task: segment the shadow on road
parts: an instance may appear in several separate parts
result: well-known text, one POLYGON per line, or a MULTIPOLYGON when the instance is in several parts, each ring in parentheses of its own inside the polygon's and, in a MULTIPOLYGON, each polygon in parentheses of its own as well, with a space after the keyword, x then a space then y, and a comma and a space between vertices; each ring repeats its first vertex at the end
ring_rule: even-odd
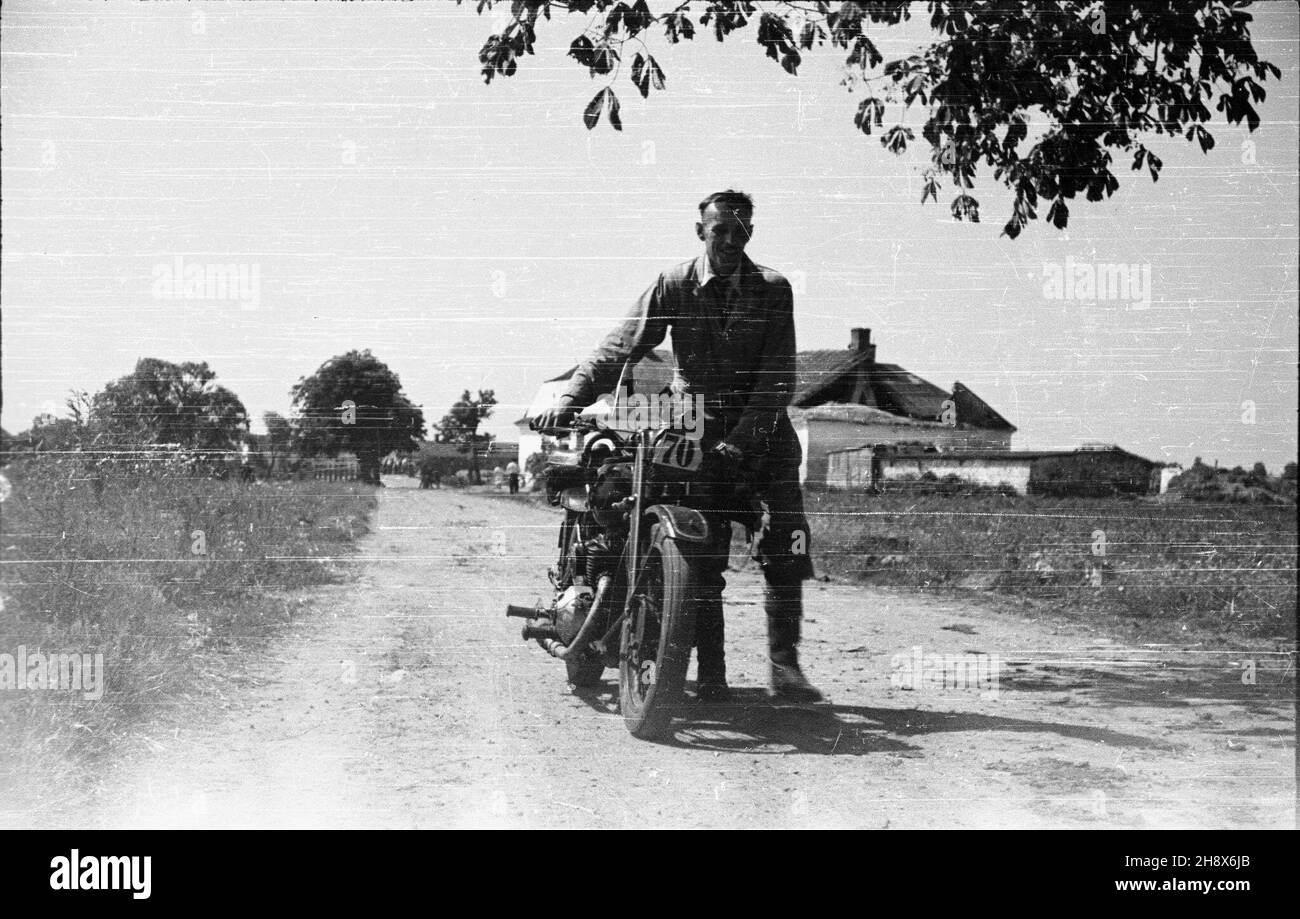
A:
POLYGON ((1143 662, 1117 662, 1116 667, 1125 667, 1128 672, 1094 667, 1009 664, 1001 675, 1000 688, 1003 692, 1080 693, 1089 704, 1108 706, 1139 706, 1181 708, 1218 704, 1265 706, 1289 703, 1294 696, 1294 677, 1283 671, 1284 664, 1273 660, 1267 661, 1268 671, 1261 666, 1258 682, 1242 683, 1240 670, 1170 660, 1143 662))
MULTIPOLYGON (((672 738, 662 742, 666 745, 708 751, 787 754, 791 752, 837 756, 859 756, 884 753, 920 757, 922 750, 904 738, 943 732, 997 732, 1035 733, 1135 749, 1173 750, 1177 746, 1164 741, 1094 726, 1015 718, 968 712, 939 712, 915 708, 892 708, 831 704, 803 706, 776 703, 760 689, 733 689, 734 702, 726 704, 699 704, 690 699, 675 716, 672 738)), ((603 714, 618 714, 616 686, 606 683, 594 688, 574 691, 576 696, 603 714)))

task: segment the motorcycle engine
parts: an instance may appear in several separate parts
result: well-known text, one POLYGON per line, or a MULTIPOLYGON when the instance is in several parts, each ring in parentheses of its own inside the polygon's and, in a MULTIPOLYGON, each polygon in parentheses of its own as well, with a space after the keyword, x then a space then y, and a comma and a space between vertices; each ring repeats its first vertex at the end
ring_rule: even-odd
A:
POLYGON ((585 620, 593 600, 592 587, 585 585, 573 585, 568 587, 556 602, 554 614, 556 627, 562 641, 567 644, 573 641, 585 620))
POLYGON ((631 495, 632 489, 632 463, 616 463, 602 466, 599 470, 596 483, 589 494, 589 506, 600 526, 608 528, 616 528, 626 523, 627 510, 615 506, 631 495))

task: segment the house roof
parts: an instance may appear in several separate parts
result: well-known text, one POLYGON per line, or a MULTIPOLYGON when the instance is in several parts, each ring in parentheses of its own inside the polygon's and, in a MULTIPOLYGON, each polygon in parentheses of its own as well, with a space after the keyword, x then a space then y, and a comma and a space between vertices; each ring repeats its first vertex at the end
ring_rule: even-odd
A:
POLYGON ((971 426, 989 429, 1015 431, 1015 426, 1011 424, 967 387, 959 382, 954 382, 952 399, 955 407, 956 419, 971 426))
POLYGON ((801 351, 796 354, 796 392, 791 404, 797 407, 811 406, 829 401, 852 402, 852 372, 868 356, 860 352, 845 349, 801 351))
POLYGON ((952 397, 946 391, 896 365, 876 363, 867 368, 868 384, 873 392, 877 406, 893 413, 920 420, 937 420, 944 411, 943 403, 952 397))
MULTIPOLYGON (((800 351, 796 356, 796 388, 791 408, 808 410, 834 405, 852 409, 871 408, 871 413, 848 413, 843 417, 821 414, 812 417, 880 423, 905 424, 916 422, 938 422, 944 410, 945 401, 952 400, 958 421, 964 426, 986 429, 1012 431, 1017 429, 964 385, 956 382, 951 393, 897 365, 874 362, 874 345, 871 350, 831 349, 800 351)), ((675 363, 672 351, 655 350, 633 369, 638 391, 659 391, 671 382, 675 363)), ((576 365, 545 383, 561 382, 570 379, 577 369, 576 365)), ((526 416, 516 421, 517 425, 528 425, 526 416)))
POLYGON ((793 417, 805 420, 836 421, 860 424, 877 424, 924 429, 949 427, 935 419, 918 419, 894 413, 881 408, 851 403, 831 402, 817 405, 807 408, 794 408, 791 413, 793 417))

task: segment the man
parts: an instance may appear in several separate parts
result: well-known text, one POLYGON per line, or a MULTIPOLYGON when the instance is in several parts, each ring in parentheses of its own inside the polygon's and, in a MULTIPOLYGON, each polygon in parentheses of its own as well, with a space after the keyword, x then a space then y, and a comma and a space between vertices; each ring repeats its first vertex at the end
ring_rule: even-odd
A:
POLYGON ((508 480, 509 492, 512 496, 518 494, 519 489, 520 469, 516 461, 512 460, 506 465, 506 473, 508 480))
MULTIPOLYGON (((772 694, 799 703, 823 698, 802 674, 797 655, 802 616, 802 582, 812 576, 808 531, 799 484, 801 448, 786 411, 795 387, 795 340, 791 284, 776 271, 754 264, 743 252, 753 233, 753 203, 748 195, 729 189, 709 196, 700 205, 696 233, 704 245, 704 255, 663 272, 628 316, 573 375, 569 389, 539 421, 542 426, 565 426, 578 408, 589 404, 600 394, 612 392, 625 361, 633 365, 662 342, 671 327, 677 368, 675 386, 691 398, 702 393, 705 407, 703 443, 711 468, 721 467, 740 474, 755 487, 766 508, 765 527, 755 549, 764 573, 772 694)), ((708 552, 696 622, 699 699, 710 703, 730 699, 725 665, 722 593, 730 543, 730 526, 714 528, 716 537, 708 552)))

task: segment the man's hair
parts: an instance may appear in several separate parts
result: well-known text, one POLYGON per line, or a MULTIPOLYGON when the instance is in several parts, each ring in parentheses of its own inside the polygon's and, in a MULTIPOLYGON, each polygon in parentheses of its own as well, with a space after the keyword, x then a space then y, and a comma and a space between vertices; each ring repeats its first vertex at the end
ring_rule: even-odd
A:
POLYGON ((752 198, 746 193, 732 189, 728 189, 723 191, 714 193, 705 198, 698 206, 702 217, 710 205, 716 205, 735 211, 744 210, 753 213, 754 205, 752 198))

